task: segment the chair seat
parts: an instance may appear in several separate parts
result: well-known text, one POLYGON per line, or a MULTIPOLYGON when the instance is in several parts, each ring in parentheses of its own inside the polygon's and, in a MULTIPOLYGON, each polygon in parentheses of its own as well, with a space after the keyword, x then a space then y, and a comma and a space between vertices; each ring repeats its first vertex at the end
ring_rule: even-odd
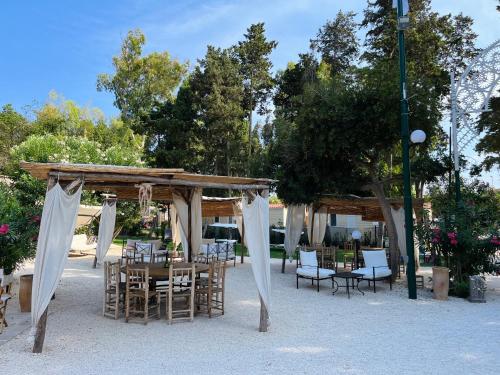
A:
MULTIPOLYGON (((363 274, 363 278, 366 279, 374 279, 373 268, 366 267, 364 268, 360 268, 353 271, 355 273, 363 274)), ((383 266, 385 267, 375 268, 375 278, 387 277, 392 275, 392 274, 391 270, 387 267, 383 266)))
POLYGON ((335 273, 335 271, 330 269, 319 268, 313 267, 301 267, 297 268, 296 273, 301 276, 312 278, 317 278, 319 272, 319 278, 327 278, 333 276, 335 273))
POLYGON ((0 296, 0 300, 3 304, 4 303, 8 300, 11 299, 11 295, 9 294, 3 294, 0 296))

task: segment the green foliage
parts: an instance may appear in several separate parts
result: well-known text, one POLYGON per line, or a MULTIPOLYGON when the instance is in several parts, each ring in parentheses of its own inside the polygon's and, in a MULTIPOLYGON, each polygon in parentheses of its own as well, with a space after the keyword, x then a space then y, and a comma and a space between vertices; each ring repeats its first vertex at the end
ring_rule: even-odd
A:
POLYGON ((16 199, 10 186, 0 183, 0 268, 3 268, 5 273, 9 273, 13 271, 21 265, 26 260, 34 257, 36 250, 36 243, 38 231, 40 210, 36 207, 22 205, 16 199))
POLYGON ((431 186, 431 202, 435 221, 425 221, 418 226, 417 233, 419 237, 433 253, 434 264, 443 265, 450 268, 450 276, 457 295, 467 295, 468 291, 466 287, 469 276, 482 274, 494 271, 491 258, 500 248, 499 232, 500 226, 500 197, 486 184, 476 181, 471 182, 463 184, 462 194, 463 202, 457 205, 448 193, 448 186, 437 184, 431 186))
POLYGON ((26 118, 13 109, 12 105, 8 104, 3 106, 0 115, 0 172, 9 161, 10 148, 20 143, 24 140, 31 131, 31 127, 26 118))
POLYGON ((173 100, 173 94, 187 71, 187 63, 183 63, 171 58, 168 52, 155 52, 142 57, 143 48, 146 42, 144 34, 139 30, 130 31, 122 44, 120 55, 113 58, 114 74, 99 74, 96 88, 100 91, 107 91, 113 93, 115 97, 115 105, 121 112, 123 120, 133 125, 134 129, 143 132, 143 120, 157 106, 173 100))
POLYGON ((486 155, 480 167, 488 171, 495 167, 500 169, 500 97, 495 97, 490 100, 491 111, 482 113, 480 119, 477 124, 477 131, 482 134, 481 138, 476 146, 476 151, 486 154, 486 155))

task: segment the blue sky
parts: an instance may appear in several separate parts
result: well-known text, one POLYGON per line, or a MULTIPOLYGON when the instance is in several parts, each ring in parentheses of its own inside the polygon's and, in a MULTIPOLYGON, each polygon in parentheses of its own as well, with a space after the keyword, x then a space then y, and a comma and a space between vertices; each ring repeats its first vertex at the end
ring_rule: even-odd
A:
MULTIPOLYGON (((0 17, 0 34, 2 38, 2 56, 0 60, 0 105, 11 103, 20 110, 26 105, 41 105, 47 100, 49 91, 54 90, 81 105, 100 107, 107 116, 117 115, 111 94, 96 92, 96 78, 99 73, 112 71, 111 60, 114 55, 118 54, 121 42, 129 29, 139 28, 143 30, 147 39, 146 52, 157 50, 167 50, 175 58, 195 64, 196 60, 204 55, 207 44, 226 47, 241 39, 249 24, 261 21, 265 22, 269 38, 280 42, 272 57, 275 68, 284 68, 287 62, 295 60, 298 54, 307 50, 310 39, 328 18, 333 18, 339 9, 352 10, 360 17, 367 0, 208 0, 204 1, 186 0, 174 0, 164 1, 142 0, 98 1, 94 0, 24 1, 2 2, 0 17)), ((433 8, 442 13, 463 13, 475 19, 475 31, 479 34, 478 45, 483 48, 500 36, 500 13, 495 11, 497 0, 433 0, 433 8)))

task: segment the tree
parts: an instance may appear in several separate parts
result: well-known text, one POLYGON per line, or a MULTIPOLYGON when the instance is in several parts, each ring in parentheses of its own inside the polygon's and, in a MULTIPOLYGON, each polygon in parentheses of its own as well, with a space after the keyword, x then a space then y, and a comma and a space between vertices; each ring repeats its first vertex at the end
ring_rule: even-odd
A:
POLYGON ((187 63, 181 63, 177 60, 171 58, 168 52, 155 52, 142 57, 142 51, 146 41, 144 34, 139 30, 129 31, 121 46, 121 55, 113 57, 114 74, 99 74, 97 82, 97 90, 112 92, 115 97, 115 105, 121 112, 122 119, 126 122, 132 124, 135 131, 143 132, 143 123, 141 122, 155 107, 173 99, 174 92, 181 82, 187 70, 187 63))
POLYGON ((344 71, 353 65, 353 60, 355 61, 359 55, 359 43, 356 34, 357 25, 354 19, 356 13, 352 12, 345 13, 339 10, 334 20, 330 20, 323 26, 319 30, 315 39, 310 40, 310 49, 317 52, 321 55, 321 60, 327 63, 331 68, 332 73, 335 74, 344 71))
MULTIPOLYGON (((270 55, 277 45, 277 41, 267 41, 265 34, 264 23, 257 23, 250 26, 244 36, 246 40, 238 42, 234 49, 240 64, 240 72, 243 78, 244 90, 243 106, 245 109, 249 125, 248 130, 248 139, 252 139, 253 116, 253 112, 256 108, 259 114, 267 114, 267 102, 273 87, 273 80, 270 71, 272 67, 270 55)), ((249 149, 249 155, 253 151, 249 149)))
POLYGON ((495 167, 500 169, 500 97, 495 97, 490 100, 491 111, 482 113, 476 127, 477 130, 482 136, 476 146, 476 151, 487 154, 481 165, 482 168, 488 171, 495 167))
POLYGON ((9 161, 10 148, 22 142, 31 131, 31 126, 24 116, 15 111, 12 105, 8 104, 3 106, 0 115, 0 172, 9 161))
MULTIPOLYGON (((362 189, 378 198, 389 233, 392 268, 396 272, 399 253, 397 246, 397 236, 388 201, 388 184, 400 176, 390 176, 387 162, 392 154, 397 154, 400 148, 399 97, 399 73, 397 55, 397 43, 396 16, 390 0, 380 0, 369 3, 362 26, 367 28, 363 65, 343 67, 343 72, 327 75, 334 70, 324 61, 310 65, 318 67, 315 76, 304 84, 295 78, 293 86, 285 81, 285 91, 278 87, 279 101, 285 104, 277 109, 276 135, 280 135, 279 128, 284 120, 289 122, 284 142, 291 146, 288 150, 298 147, 298 151, 277 159, 278 192, 287 201, 295 200, 295 196, 304 203, 315 201, 324 193, 347 193, 362 189), (299 91, 298 95, 284 95, 290 88, 299 91), (288 114, 284 116, 278 114, 284 108, 288 114)), ((410 97, 410 124, 425 131, 430 139, 439 138, 444 99, 448 95, 449 79, 441 52, 449 31, 453 24, 448 17, 441 17, 430 10, 428 1, 412 3, 410 18, 411 27, 408 31, 408 90, 410 97)), ((432 151, 429 146, 418 150, 422 155, 432 151)), ((458 49, 457 55, 468 48, 458 49)), ((276 145, 284 141, 276 139, 276 145)), ((357 59, 352 58, 353 65, 357 59)), ((461 55, 455 58, 460 61, 461 55)))
POLYGON ((244 173, 247 159, 244 152, 244 145, 248 144, 247 131, 248 124, 244 120, 244 111, 241 105, 244 95, 243 78, 240 72, 238 62, 229 51, 209 46, 205 58, 200 60, 189 80, 189 86, 192 91, 193 104, 196 115, 195 119, 200 123, 200 137, 203 141, 203 148, 202 152, 203 158, 200 168, 202 172, 218 174, 237 175, 244 173))

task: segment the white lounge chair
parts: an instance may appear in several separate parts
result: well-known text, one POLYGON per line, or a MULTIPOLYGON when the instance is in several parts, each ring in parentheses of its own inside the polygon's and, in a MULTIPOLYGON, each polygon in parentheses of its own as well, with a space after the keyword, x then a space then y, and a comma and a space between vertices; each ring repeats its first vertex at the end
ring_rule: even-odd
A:
POLYGON ((392 273, 388 265, 387 258, 385 250, 367 251, 364 250, 362 251, 365 264, 365 267, 353 270, 352 273, 363 274, 363 280, 367 280, 369 283, 373 282, 374 293, 376 293, 376 289, 375 282, 381 280, 388 279, 390 284, 390 288, 392 291, 392 273))
POLYGON ((306 251, 300 250, 300 254, 297 265, 296 274, 297 290, 299 285, 299 278, 311 279, 313 286, 316 279, 317 285, 317 290, 319 293, 319 281, 326 279, 331 279, 333 284, 333 276, 336 272, 334 270, 321 268, 319 267, 317 259, 316 251, 306 251))

